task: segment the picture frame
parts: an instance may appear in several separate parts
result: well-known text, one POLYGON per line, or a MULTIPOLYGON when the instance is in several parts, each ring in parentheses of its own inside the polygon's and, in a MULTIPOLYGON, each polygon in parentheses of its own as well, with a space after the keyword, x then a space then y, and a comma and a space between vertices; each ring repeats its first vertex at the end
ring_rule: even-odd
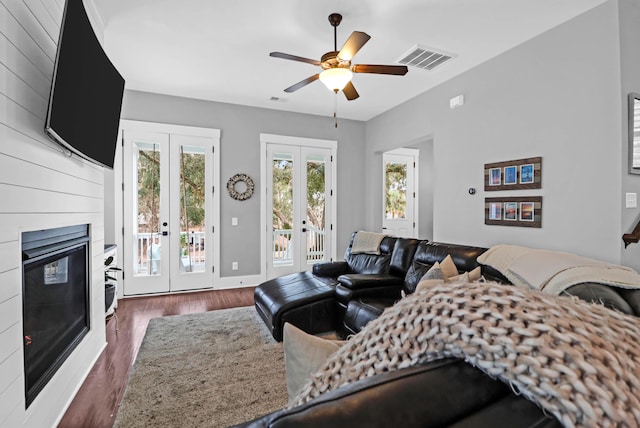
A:
POLYGON ((628 94, 628 160, 628 170, 629 174, 640 174, 640 93, 632 92, 628 94))
POLYGON ((509 221, 517 221, 518 219, 518 206, 517 202, 505 202, 504 205, 504 220, 509 221))
POLYGON ((489 172, 489 185, 492 186, 500 186, 502 183, 501 179, 502 175, 502 170, 499 168, 491 168, 489 172))
POLYGON ((504 185, 512 185, 517 184, 517 167, 515 166, 509 166, 504 168, 504 185))
POLYGON ((500 202, 492 202, 494 203, 490 203, 489 210, 489 219, 492 220, 501 220, 502 218, 502 203, 500 202))
POLYGON ((496 226, 513 226, 535 228, 542 228, 542 216, 543 200, 542 196, 521 196, 519 197, 497 197, 485 198, 485 224, 496 226))
POLYGON ((534 217, 535 205, 533 202, 520 202, 519 219, 521 221, 534 221, 534 217))
POLYGON ((534 182, 534 165, 532 164, 522 164, 524 165, 520 165, 520 184, 529 184, 534 182))
POLYGON ((488 163, 484 165, 484 191, 522 190, 520 189, 540 189, 542 186, 542 157, 533 157, 507 161, 488 163), (498 181, 498 171, 500 171, 500 181, 498 181))

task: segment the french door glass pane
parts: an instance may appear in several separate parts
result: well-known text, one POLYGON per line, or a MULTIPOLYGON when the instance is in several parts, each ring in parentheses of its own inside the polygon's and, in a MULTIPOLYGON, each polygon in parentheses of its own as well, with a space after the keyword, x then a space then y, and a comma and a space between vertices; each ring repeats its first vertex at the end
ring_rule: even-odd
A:
POLYGON ((179 248, 180 272, 203 272, 205 268, 205 233, 206 229, 205 218, 205 151, 203 147, 197 147, 180 145, 180 184, 179 188, 180 212, 180 243, 179 248))
POLYGON ((309 155, 306 160, 307 188, 306 226, 307 248, 306 260, 308 264, 313 264, 324 260, 325 256, 325 187, 325 161, 323 156, 317 155, 309 155))
POLYGON ((273 245, 272 258, 274 266, 289 266, 293 264, 293 247, 294 243, 292 238, 293 216, 293 170, 294 166, 292 154, 276 153, 272 157, 273 191, 273 211, 272 215, 273 245))
POLYGON ((136 239, 134 239, 134 276, 148 276, 159 275, 161 270, 159 222, 160 210, 160 169, 161 153, 159 144, 135 142, 137 188, 136 239))
POLYGON ((385 219, 406 219, 406 214, 407 163, 402 163, 388 162, 385 166, 385 219))

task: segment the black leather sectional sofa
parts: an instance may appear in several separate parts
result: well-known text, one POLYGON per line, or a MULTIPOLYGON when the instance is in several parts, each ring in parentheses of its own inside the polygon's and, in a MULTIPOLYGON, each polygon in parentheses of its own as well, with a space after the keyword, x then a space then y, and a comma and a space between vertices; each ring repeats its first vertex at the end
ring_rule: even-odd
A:
MULTIPOLYGON (((509 280, 492 267, 478 264, 477 259, 487 248, 405 238, 385 237, 380 244, 380 254, 352 254, 351 250, 355 234, 354 232, 345 254, 345 261, 319 263, 313 266, 312 272, 303 272, 285 276, 265 282, 256 288, 254 298, 256 309, 277 340, 282 340, 282 327, 288 322, 310 333, 336 330, 344 335, 357 333, 371 320, 380 315, 385 308, 394 304, 400 298, 402 293, 413 293, 419 281, 435 262, 441 262, 447 255, 451 256, 460 273, 469 272, 480 265, 485 280, 510 284, 509 280)), ((595 283, 582 283, 571 287, 565 292, 587 301, 597 302, 625 313, 640 316, 640 290, 622 290, 595 283)))
MULTIPOLYGON (((529 427, 546 428, 562 426, 557 420, 526 399, 513 393, 509 386, 497 381, 459 359, 446 359, 370 377, 327 393, 303 405, 275 412, 238 426, 247 427, 351 427, 356 426, 379 427, 399 426, 406 427, 438 426, 469 427, 529 427)), ((351 254, 354 234, 345 255, 345 261, 315 264, 312 272, 304 272, 270 280, 255 289, 255 307, 277 340, 281 340, 284 322, 289 322, 310 333, 335 330, 347 335, 356 333, 400 298, 402 293, 413 293, 422 276, 435 263, 450 255, 461 273, 470 271, 479 266, 477 259, 487 248, 387 237, 380 244, 380 254, 351 254)), ((597 302, 625 313, 640 316, 640 290, 621 290, 595 283, 582 283, 570 287, 566 292, 588 301, 597 302)), ((484 279, 509 284, 508 279, 491 267, 482 265, 484 279)))

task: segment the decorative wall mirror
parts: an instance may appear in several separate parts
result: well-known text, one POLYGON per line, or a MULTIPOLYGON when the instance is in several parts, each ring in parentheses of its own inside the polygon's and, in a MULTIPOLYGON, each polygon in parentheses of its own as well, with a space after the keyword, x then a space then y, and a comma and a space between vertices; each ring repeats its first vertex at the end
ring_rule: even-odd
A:
POLYGON ((640 174, 640 94, 636 93, 630 93, 628 99, 629 106, 628 107, 629 111, 628 115, 629 119, 628 127, 629 143, 629 173, 634 174, 640 174))

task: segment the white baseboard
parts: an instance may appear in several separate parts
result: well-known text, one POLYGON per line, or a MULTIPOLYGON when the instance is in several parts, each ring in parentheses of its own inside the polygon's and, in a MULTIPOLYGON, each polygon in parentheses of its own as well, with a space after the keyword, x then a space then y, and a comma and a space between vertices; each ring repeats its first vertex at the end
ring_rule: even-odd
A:
POLYGON ((227 277, 223 277, 219 278, 219 282, 214 286, 214 289, 223 289, 240 288, 247 287, 256 286, 265 281, 264 276, 259 274, 260 275, 233 276, 227 277))

